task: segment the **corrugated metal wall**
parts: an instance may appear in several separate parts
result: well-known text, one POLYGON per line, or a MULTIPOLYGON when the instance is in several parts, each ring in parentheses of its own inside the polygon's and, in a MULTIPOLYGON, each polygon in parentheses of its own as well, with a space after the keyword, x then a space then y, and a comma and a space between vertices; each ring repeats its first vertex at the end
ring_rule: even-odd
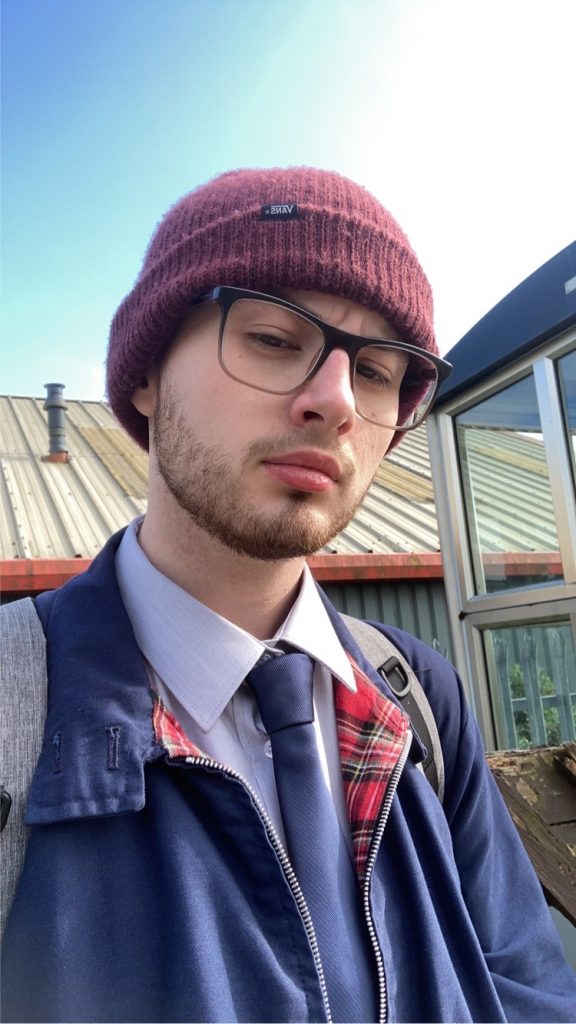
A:
POLYGON ((447 607, 443 580, 424 581, 411 580, 406 582, 366 581, 359 583, 322 583, 323 590, 339 611, 361 618, 373 620, 404 629, 431 646, 435 647, 451 661, 452 655, 447 607))

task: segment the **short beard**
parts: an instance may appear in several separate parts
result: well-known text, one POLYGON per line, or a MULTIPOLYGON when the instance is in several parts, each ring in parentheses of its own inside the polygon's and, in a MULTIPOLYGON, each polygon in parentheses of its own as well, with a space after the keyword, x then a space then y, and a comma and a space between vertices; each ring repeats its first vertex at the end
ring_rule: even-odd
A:
MULTIPOLYGON (((153 419, 153 441, 157 469, 173 498, 194 524, 235 552, 256 559, 272 561, 311 556, 347 526, 363 499, 365 492, 350 495, 349 502, 335 509, 329 520, 318 516, 311 504, 312 495, 298 491, 287 494, 283 510, 266 514, 242 497, 240 481, 232 472, 226 457, 218 446, 208 446, 196 440, 179 405, 174 389, 161 379, 157 404, 153 419)), ((245 460, 293 449, 294 440, 285 437, 254 443, 247 448, 245 460)), ((300 435, 296 446, 301 447, 304 439, 300 435)), ((307 443, 315 444, 311 436, 307 443)))

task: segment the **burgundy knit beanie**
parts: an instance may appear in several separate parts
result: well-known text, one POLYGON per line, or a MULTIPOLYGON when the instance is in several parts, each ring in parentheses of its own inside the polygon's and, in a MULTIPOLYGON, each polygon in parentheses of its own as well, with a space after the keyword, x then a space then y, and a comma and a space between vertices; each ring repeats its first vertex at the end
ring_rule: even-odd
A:
POLYGON ((162 219, 149 245, 140 274, 133 288, 117 310, 111 326, 107 363, 107 388, 112 409, 121 423, 143 448, 148 448, 148 422, 131 403, 131 396, 166 349, 190 309, 190 303, 219 284, 270 292, 287 288, 325 292, 348 298, 384 314, 403 340, 436 354, 431 288, 406 237, 393 217, 368 191, 337 173, 305 167, 284 169, 242 169, 223 174, 180 199, 162 219))

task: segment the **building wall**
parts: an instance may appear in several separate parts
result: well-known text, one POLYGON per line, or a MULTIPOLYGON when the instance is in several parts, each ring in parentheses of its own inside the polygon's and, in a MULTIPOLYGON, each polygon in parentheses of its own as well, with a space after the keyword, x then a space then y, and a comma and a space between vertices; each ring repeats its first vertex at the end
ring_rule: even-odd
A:
POLYGON ((452 660, 452 647, 450 637, 448 612, 443 580, 415 580, 390 582, 374 581, 331 583, 326 582, 321 584, 323 590, 339 611, 358 617, 400 627, 411 633, 452 660))

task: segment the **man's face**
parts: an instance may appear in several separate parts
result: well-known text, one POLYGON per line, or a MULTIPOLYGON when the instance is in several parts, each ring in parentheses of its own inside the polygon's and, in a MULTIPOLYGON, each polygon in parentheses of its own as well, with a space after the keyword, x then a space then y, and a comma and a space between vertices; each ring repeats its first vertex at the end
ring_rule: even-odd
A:
MULTIPOLYGON (((316 375, 293 395, 275 395, 254 390, 229 378, 219 366, 217 348, 219 309, 210 304, 197 308, 183 324, 161 366, 134 396, 135 405, 150 418, 151 473, 156 475, 162 500, 176 506, 197 526, 233 550, 258 559, 272 560, 308 556, 321 548, 347 525, 363 498, 395 431, 370 423, 356 415, 347 354, 340 350, 333 351, 316 375)), ((321 293, 293 291, 283 293, 286 298, 342 330, 371 338, 391 339, 397 336, 384 317, 349 300, 321 293)))

